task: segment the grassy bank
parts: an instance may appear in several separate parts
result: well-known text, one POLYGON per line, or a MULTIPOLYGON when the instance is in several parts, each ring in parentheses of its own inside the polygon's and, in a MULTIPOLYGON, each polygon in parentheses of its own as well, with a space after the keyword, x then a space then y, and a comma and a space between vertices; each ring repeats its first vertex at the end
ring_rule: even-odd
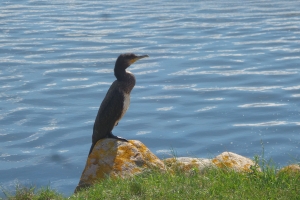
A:
POLYGON ((52 199, 132 199, 221 199, 290 199, 300 199, 300 174, 278 173, 277 175, 274 167, 265 166, 263 172, 259 172, 255 169, 250 173, 238 173, 228 170, 214 169, 210 169, 201 174, 196 169, 191 173, 187 175, 178 169, 172 172, 162 173, 154 171, 150 173, 141 175, 130 179, 108 179, 86 190, 83 190, 76 194, 70 197, 64 197, 52 190, 48 189, 42 189, 36 190, 33 188, 26 188, 18 187, 14 195, 7 194, 7 199, 37 200, 52 199))

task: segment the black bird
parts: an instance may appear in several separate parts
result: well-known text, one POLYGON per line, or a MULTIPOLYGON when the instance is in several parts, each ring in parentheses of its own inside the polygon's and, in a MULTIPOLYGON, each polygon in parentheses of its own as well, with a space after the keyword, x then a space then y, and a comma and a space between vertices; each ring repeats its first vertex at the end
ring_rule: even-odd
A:
POLYGON ((149 56, 148 55, 138 56, 132 53, 125 53, 127 54, 122 54, 117 58, 114 69, 114 74, 117 80, 113 82, 100 106, 93 128, 92 143, 89 154, 91 153, 93 149, 95 144, 101 139, 106 138, 114 138, 119 140, 128 141, 125 139, 112 134, 113 127, 117 125, 126 112, 129 106, 130 102, 130 93, 135 85, 136 80, 133 74, 126 70, 129 66, 138 60, 149 56))

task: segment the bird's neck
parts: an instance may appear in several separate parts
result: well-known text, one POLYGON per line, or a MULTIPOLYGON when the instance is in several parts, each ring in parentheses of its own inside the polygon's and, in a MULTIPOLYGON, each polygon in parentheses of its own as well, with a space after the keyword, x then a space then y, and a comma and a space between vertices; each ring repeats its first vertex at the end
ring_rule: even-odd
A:
POLYGON ((118 69, 116 70, 115 68, 114 72, 115 76, 119 82, 121 82, 124 87, 124 91, 128 93, 130 93, 133 88, 135 85, 136 80, 135 79, 134 75, 130 72, 125 70, 126 69, 118 69))
POLYGON ((130 81, 131 79, 135 79, 134 75, 130 72, 123 68, 119 69, 121 68, 115 68, 114 70, 114 74, 118 81, 130 81))
POLYGON ((126 69, 122 68, 115 68, 114 70, 114 74, 118 81, 126 81, 126 76, 127 78, 126 73, 127 75, 126 69))

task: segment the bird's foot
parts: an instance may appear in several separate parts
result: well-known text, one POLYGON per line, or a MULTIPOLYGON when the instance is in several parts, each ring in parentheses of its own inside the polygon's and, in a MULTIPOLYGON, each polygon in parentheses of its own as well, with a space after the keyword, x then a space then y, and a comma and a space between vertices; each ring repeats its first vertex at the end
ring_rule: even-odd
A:
POLYGON ((106 137, 108 138, 112 138, 123 141, 128 142, 128 140, 124 138, 117 136, 113 135, 111 131, 110 134, 106 137))
POLYGON ((88 155, 90 155, 94 147, 94 144, 92 144, 88 155))

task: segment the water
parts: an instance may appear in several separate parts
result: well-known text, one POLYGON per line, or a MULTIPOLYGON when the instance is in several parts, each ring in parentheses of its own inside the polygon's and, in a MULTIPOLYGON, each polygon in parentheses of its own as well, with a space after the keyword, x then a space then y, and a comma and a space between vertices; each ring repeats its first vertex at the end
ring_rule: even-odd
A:
POLYGON ((140 140, 161 158, 168 157, 173 148, 178 156, 212 157, 224 151, 231 151, 251 158, 255 155, 261 155, 264 148, 265 158, 271 158, 280 166, 299 161, 300 131, 300 109, 299 105, 300 91, 299 79, 300 39, 300 1, 248 1, 241 3, 234 1, 171 2, 165 1, 128 1, 124 4, 119 1, 33 1, 1 1, 0 22, 0 186, 11 190, 18 183, 41 186, 48 185, 67 196, 71 194, 79 181, 91 143, 92 127, 99 106, 109 86, 115 79, 113 75, 114 62, 120 53, 131 52, 138 54, 147 54, 151 57, 138 61, 129 68, 136 75, 137 83, 132 92, 131 105, 127 113, 113 132, 128 139, 140 140))

